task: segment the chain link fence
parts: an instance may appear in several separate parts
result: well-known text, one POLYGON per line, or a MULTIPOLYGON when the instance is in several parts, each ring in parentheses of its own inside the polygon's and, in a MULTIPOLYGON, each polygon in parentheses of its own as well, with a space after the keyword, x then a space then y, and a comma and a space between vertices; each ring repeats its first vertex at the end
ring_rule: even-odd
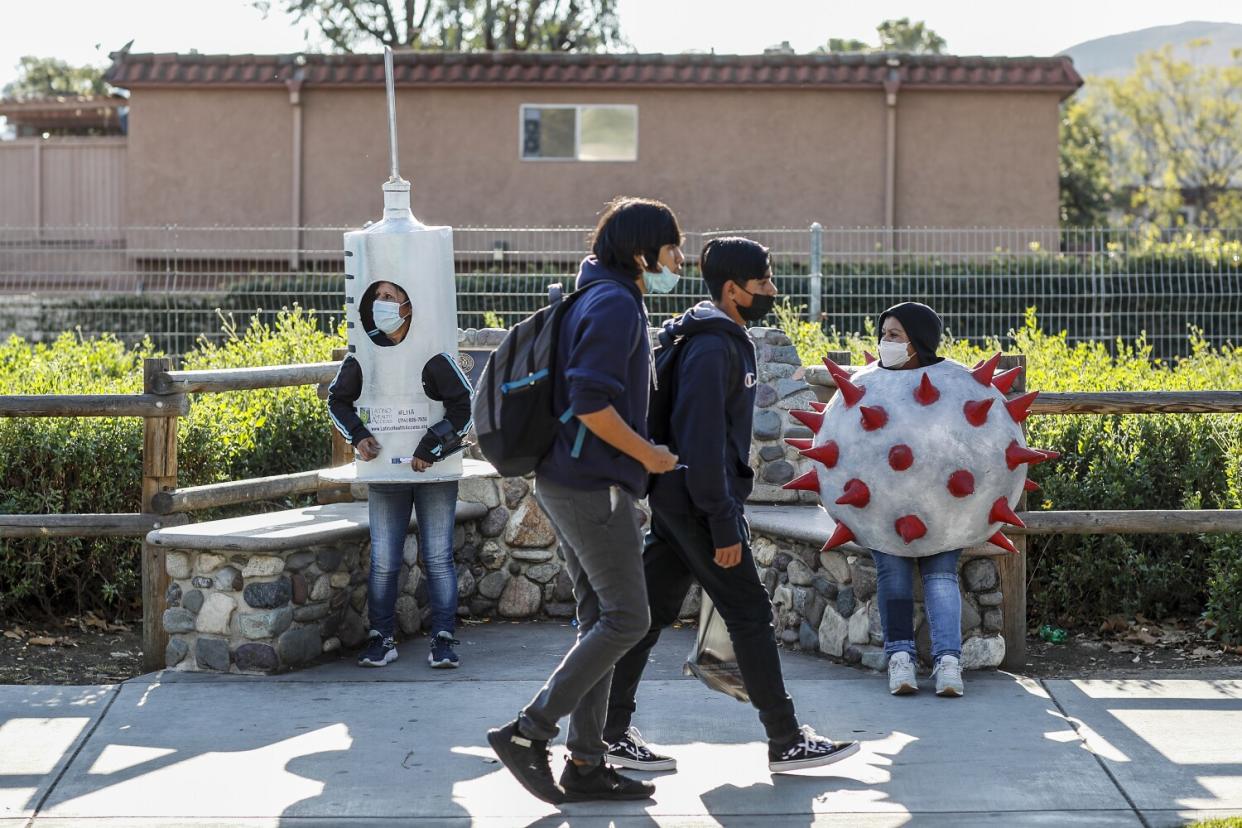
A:
MULTIPOLYGON (((939 310, 954 335, 976 340, 1001 335, 1021 325, 1027 308, 1035 307, 1044 330, 1067 331, 1071 340, 1132 338, 1145 333, 1158 356, 1171 357, 1187 351, 1190 326, 1200 328, 1211 343, 1242 342, 1242 230, 1206 237, 1171 231, 1158 237, 1116 229, 831 229, 814 226, 801 229, 754 229, 687 233, 684 249, 690 260, 675 293, 647 298, 653 320, 660 321, 705 297, 696 262, 703 244, 714 236, 742 234, 770 246, 778 288, 810 317, 842 332, 859 332, 889 304, 908 299, 923 301, 939 310)), ((226 337, 225 319, 242 326, 253 316, 269 322, 282 307, 301 306, 330 330, 340 323, 343 308, 342 233, 351 228, 193 228, 169 227, 0 228, 0 333, 42 340, 75 328, 88 337, 108 331, 130 342, 148 337, 170 354, 187 352, 199 337, 226 337)), ((552 282, 571 282, 588 244, 588 228, 464 228, 454 228, 460 327, 481 327, 489 320, 510 324, 543 305, 552 282)))

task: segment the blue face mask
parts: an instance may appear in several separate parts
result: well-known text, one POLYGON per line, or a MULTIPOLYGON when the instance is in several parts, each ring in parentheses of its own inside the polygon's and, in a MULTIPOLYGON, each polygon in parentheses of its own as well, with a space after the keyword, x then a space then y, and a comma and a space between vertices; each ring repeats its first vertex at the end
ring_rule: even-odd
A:
POLYGON ((401 303, 380 300, 373 302, 372 311, 373 318, 377 329, 387 334, 392 334, 399 330, 406 321, 400 314, 400 310, 406 303, 401 303))
POLYGON ((662 294, 671 292, 679 282, 680 276, 672 271, 666 266, 662 265, 658 273, 643 272, 644 284, 647 292, 662 294))

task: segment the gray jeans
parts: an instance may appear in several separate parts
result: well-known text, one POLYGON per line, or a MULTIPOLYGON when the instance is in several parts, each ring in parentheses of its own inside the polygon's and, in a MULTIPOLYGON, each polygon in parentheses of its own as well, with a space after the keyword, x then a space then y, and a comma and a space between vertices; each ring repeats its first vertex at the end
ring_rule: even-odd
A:
POLYGON ((607 750, 603 734, 614 664, 646 634, 650 623, 642 556, 642 539, 633 497, 619 487, 594 491, 574 490, 546 480, 536 480, 536 497, 554 526, 564 554, 577 606, 578 638, 539 692, 520 714, 521 729, 528 737, 551 740, 559 733, 558 720, 570 715, 567 745, 572 758, 598 764, 607 750))

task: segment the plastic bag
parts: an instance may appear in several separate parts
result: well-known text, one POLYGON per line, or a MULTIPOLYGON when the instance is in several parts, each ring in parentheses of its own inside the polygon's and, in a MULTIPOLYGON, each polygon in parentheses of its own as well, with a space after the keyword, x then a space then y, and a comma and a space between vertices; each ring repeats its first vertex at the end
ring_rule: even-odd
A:
POLYGON ((696 641, 683 667, 683 674, 694 676, 711 689, 746 703, 750 700, 744 686, 731 639, 723 619, 708 596, 703 593, 696 641))

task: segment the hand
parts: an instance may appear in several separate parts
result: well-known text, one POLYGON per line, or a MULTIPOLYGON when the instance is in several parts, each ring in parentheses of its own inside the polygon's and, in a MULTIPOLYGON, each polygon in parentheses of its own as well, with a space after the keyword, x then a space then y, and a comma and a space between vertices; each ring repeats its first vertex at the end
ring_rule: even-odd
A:
POLYGON ((357 443, 355 449, 364 461, 369 461, 375 459, 381 450, 381 446, 374 437, 367 437, 357 443))
POLYGON ((432 463, 419 458, 415 456, 411 458, 411 468, 416 472, 424 472, 432 466, 432 463))
POLYGON ((677 464, 678 456, 670 451, 665 445, 654 445, 641 462, 650 474, 662 474, 673 470, 677 464))
POLYGON ((730 568, 739 564, 742 559, 742 547, 740 542, 727 547, 715 549, 715 563, 722 568, 730 568))

